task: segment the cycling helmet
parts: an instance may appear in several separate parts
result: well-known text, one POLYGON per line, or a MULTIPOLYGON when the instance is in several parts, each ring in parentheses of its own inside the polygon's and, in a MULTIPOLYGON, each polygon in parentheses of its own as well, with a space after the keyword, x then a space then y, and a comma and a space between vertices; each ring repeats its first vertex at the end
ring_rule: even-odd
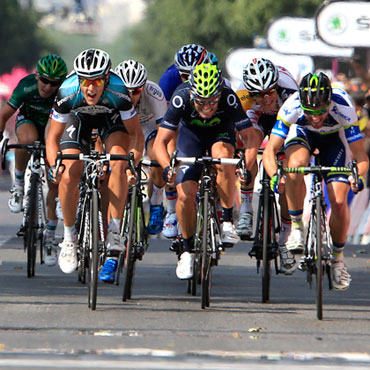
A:
POLYGON ((223 79, 221 73, 216 66, 209 63, 204 63, 196 66, 190 73, 190 80, 189 80, 192 92, 195 96, 203 98, 209 98, 214 96, 220 94, 223 84, 223 79))
POLYGON ((320 107, 329 105, 331 101, 332 95, 332 90, 330 81, 328 77, 324 73, 320 72, 318 75, 310 73, 304 76, 300 82, 299 91, 299 96, 302 107, 309 109, 314 109, 320 107))
POLYGON ((88 49, 83 51, 75 58, 74 63, 74 69, 79 77, 88 78, 98 76, 103 74, 107 75, 111 67, 111 63, 109 55, 104 51, 97 49, 88 49))
POLYGON ((184 71, 182 72, 190 73, 191 69, 195 66, 202 63, 209 62, 207 50, 203 46, 195 44, 189 44, 181 47, 175 56, 174 61, 175 65, 179 71, 184 71))
POLYGON ((121 63, 115 68, 115 72, 120 76, 124 83, 127 88, 137 88, 142 86, 146 83, 147 77, 147 71, 143 64, 137 61, 133 60, 126 60, 121 63))
POLYGON ((270 60, 262 58, 253 58, 253 60, 244 67, 243 72, 243 80, 245 88, 251 93, 255 92, 259 92, 267 89, 272 88, 277 84, 279 76, 278 69, 270 60))
POLYGON ((62 80, 67 76, 67 67, 65 61, 60 57, 56 55, 52 54, 48 54, 39 60, 36 67, 38 75, 44 76, 51 79, 62 80))
POLYGON ((218 66, 218 60, 217 56, 213 53, 212 52, 208 52, 209 62, 214 65, 218 66))

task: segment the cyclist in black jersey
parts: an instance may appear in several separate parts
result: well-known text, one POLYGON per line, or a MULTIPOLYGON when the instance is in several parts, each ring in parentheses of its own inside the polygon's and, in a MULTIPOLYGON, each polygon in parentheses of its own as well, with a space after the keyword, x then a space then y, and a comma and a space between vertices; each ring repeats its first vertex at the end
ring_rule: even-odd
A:
MULTIPOLYGON (((67 78, 60 88, 53 109, 50 131, 47 140, 47 157, 51 166, 51 176, 55 182, 60 181, 59 188, 59 196, 62 208, 64 221, 64 242, 60 245, 59 266, 64 273, 71 273, 77 268, 77 234, 75 228, 75 218, 79 195, 78 185, 82 171, 83 161, 64 161, 65 169, 62 175, 56 173, 55 162, 57 152, 61 149, 62 153, 79 153, 88 151, 91 138, 91 130, 96 127, 108 153, 115 154, 127 154, 130 150, 134 153, 136 161, 140 160, 144 147, 144 138, 136 112, 129 97, 128 91, 120 77, 111 70, 111 63, 108 53, 98 49, 89 49, 79 53, 74 62, 74 73, 67 78)), ((128 162, 116 161, 110 164, 111 170, 108 182, 108 195, 109 199, 108 212, 109 221, 107 239, 107 247, 109 255, 113 255, 125 249, 119 233, 128 187, 125 169, 128 162)))
MULTIPOLYGON (((37 64, 36 72, 24 77, 15 88, 9 101, 4 105, 0 111, 0 141, 1 141, 6 124, 10 118, 17 110, 16 125, 16 134, 19 144, 32 144, 37 140, 44 143, 45 131, 52 106, 59 87, 67 75, 67 66, 63 59, 59 56, 52 54, 48 54, 40 59, 37 64)), ((55 239, 55 230, 57 226, 58 219, 55 212, 56 204, 55 199, 57 196, 57 187, 49 183, 49 190, 47 200, 48 210, 47 214, 48 220, 45 232, 45 254, 44 258, 45 264, 51 266, 56 264, 57 260, 57 247, 55 239)), ((17 149, 15 156, 15 181, 11 191, 11 195, 8 205, 11 212, 17 213, 22 211, 23 207, 24 185, 24 180, 29 154, 26 150, 17 149)))
MULTIPOLYGON (((164 177, 167 182, 172 182, 176 181, 178 196, 176 211, 184 241, 184 251, 180 257, 176 271, 178 278, 187 279, 192 276, 193 262, 194 256, 192 252, 194 239, 196 216, 195 201, 201 170, 199 166, 180 165, 178 174, 169 174, 170 159, 167 149, 167 143, 178 135, 177 146, 178 156, 193 156, 200 157, 208 153, 215 158, 231 158, 234 154, 236 128, 245 142, 246 147, 247 169, 253 165, 248 162, 248 153, 254 141, 254 131, 243 110, 240 101, 232 89, 224 85, 221 73, 215 65, 205 63, 196 66, 191 72, 189 81, 180 85, 174 93, 163 121, 160 126, 154 145, 154 150, 160 164, 164 170, 164 177)), ((232 219, 235 184, 235 166, 218 165, 217 183, 222 207, 222 242, 233 244, 239 241, 232 219)))

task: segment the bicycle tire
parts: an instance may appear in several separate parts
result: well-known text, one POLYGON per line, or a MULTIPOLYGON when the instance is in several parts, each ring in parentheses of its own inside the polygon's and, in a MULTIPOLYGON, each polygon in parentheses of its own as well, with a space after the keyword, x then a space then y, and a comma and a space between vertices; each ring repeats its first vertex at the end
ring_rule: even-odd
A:
POLYGON ((137 226, 135 222, 135 218, 137 210, 136 208, 137 206, 137 190, 134 186, 132 190, 131 197, 128 199, 130 208, 129 213, 128 230, 126 250, 125 263, 125 279, 123 291, 123 295, 122 300, 126 301, 131 298, 132 294, 133 282, 135 272, 136 252, 135 254, 137 230, 136 229, 137 226))
POLYGON ((203 202, 203 220, 202 243, 202 250, 201 273, 201 285, 202 295, 201 304, 202 310, 210 306, 210 300, 211 278, 211 255, 209 252, 208 244, 211 240, 210 235, 209 209, 209 193, 205 191, 203 202))
POLYGON ((323 317, 323 267, 322 244, 322 206, 319 198, 318 200, 317 198, 315 207, 316 217, 316 250, 315 249, 316 259, 316 308, 317 318, 322 321, 323 317))
POLYGON ((78 281, 82 283, 82 284, 86 284, 87 278, 89 254, 89 243, 90 237, 89 233, 90 227, 90 201, 86 197, 81 207, 81 213, 79 223, 79 245, 77 251, 78 265, 77 269, 78 275, 78 281))
POLYGON ((38 196, 37 190, 38 180, 37 175, 31 173, 28 195, 27 194, 28 199, 27 210, 28 216, 26 215, 27 222, 28 222, 26 231, 24 235, 25 240, 25 244, 27 252, 27 277, 29 278, 34 277, 35 273, 36 252, 37 240, 37 233, 38 211, 38 202, 37 204, 38 196))
POLYGON ((98 211, 99 213, 98 204, 98 193, 97 189, 93 189, 91 194, 90 219, 90 246, 89 250, 90 254, 89 259, 89 285, 88 287, 89 291, 88 298, 89 302, 89 306, 91 310, 96 310, 97 296, 98 272, 98 268, 99 258, 98 254, 99 248, 99 232, 98 211))
POLYGON ((269 258, 268 252, 268 248, 271 243, 272 239, 272 222, 271 218, 272 216, 270 200, 270 190, 266 187, 264 188, 263 203, 263 216, 262 239, 262 302, 265 303, 269 301, 270 291, 271 269, 271 262, 269 258))
POLYGON ((39 210, 38 215, 37 239, 37 244, 36 249, 39 250, 40 256, 40 264, 44 264, 44 231, 43 233, 46 223, 46 216, 45 201, 43 195, 42 183, 40 178, 39 177, 37 189, 38 191, 38 202, 37 204, 39 205, 38 210, 39 210))

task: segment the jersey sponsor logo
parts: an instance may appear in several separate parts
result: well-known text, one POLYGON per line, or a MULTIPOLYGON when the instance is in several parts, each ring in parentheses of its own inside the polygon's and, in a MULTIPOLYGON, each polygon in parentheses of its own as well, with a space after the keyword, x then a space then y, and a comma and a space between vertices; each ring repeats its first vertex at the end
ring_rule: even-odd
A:
POLYGON ((67 96, 61 99, 56 101, 56 103, 59 107, 60 106, 64 103, 69 100, 72 100, 73 98, 76 94, 76 93, 68 95, 67 96))
POLYGON ((149 95, 157 99, 158 100, 162 101, 164 98, 164 96, 161 90, 152 85, 148 85, 148 90, 147 90, 149 95))
POLYGON ((182 165, 179 167, 181 171, 185 174, 186 172, 190 167, 189 165, 182 165))
POLYGON ((217 117, 213 117, 212 119, 207 122, 202 121, 198 119, 195 119, 190 122, 190 124, 202 127, 209 127, 214 126, 220 123, 221 123, 221 119, 217 117))
POLYGON ((229 94, 227 97, 227 101, 228 105, 234 108, 235 109, 237 108, 239 104, 238 105, 238 101, 235 95, 233 94, 229 94))
POLYGON ((172 105, 176 108, 178 108, 182 107, 183 103, 183 98, 181 96, 177 95, 172 99, 172 105))
POLYGON ((95 115, 101 113, 112 113, 114 110, 115 109, 111 109, 105 106, 100 106, 97 105, 93 106, 83 106, 76 109, 75 112, 84 113, 92 115, 95 115))
POLYGON ((350 117, 349 117, 345 115, 341 112, 339 111, 337 106, 335 105, 334 105, 331 111, 332 112, 335 114, 339 115, 340 117, 349 122, 350 121, 350 117))
POLYGON ((131 102, 131 101, 128 95, 108 88, 106 88, 106 91, 110 92, 114 95, 118 97, 126 100, 131 102))
POLYGON ((76 129, 74 126, 71 126, 66 129, 66 130, 70 138, 73 139, 73 134, 76 129))

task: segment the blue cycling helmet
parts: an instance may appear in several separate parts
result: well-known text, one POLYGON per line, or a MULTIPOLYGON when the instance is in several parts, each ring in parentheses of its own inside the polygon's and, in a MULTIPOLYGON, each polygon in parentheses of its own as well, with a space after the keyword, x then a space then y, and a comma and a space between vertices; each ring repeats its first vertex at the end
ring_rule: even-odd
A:
POLYGON ((177 68, 180 72, 190 73, 191 70, 197 65, 202 63, 209 62, 208 54, 206 50, 203 46, 195 44, 188 44, 181 47, 176 54, 174 58, 174 63, 177 68))
POLYGON ((219 64, 217 56, 212 52, 208 52, 209 62, 210 63, 213 65, 214 65, 218 66, 218 62, 219 64))

